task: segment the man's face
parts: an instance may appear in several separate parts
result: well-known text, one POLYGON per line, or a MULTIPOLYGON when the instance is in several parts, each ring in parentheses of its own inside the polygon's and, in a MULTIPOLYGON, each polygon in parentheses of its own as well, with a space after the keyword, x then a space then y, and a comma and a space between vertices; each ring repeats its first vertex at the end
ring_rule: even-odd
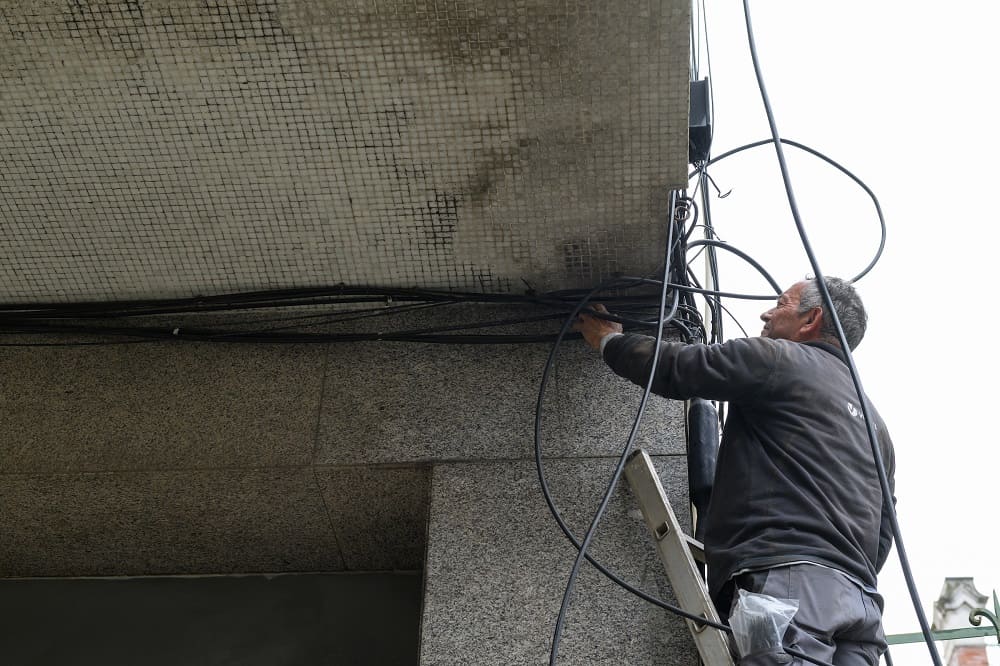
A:
POLYGON ((809 313, 798 314, 801 292, 806 283, 800 281, 788 289, 779 297, 775 306, 761 314, 760 318, 765 323, 760 336, 775 339, 782 339, 798 341, 801 327, 807 321, 809 313))

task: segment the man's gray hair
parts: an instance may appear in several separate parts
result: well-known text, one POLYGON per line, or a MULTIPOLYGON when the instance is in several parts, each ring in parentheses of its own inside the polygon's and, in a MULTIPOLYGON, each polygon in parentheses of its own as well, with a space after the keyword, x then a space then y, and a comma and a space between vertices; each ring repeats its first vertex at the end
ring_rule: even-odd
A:
MULTIPOLYGON (((860 297, 850 281, 834 277, 825 277, 825 283, 850 348, 853 351, 863 339, 867 324, 867 314, 860 297)), ((837 335, 833 317, 828 316, 816 279, 808 279, 800 294, 799 313, 804 313, 815 307, 821 308, 824 314, 821 332, 821 339, 839 345, 840 341, 837 335)))

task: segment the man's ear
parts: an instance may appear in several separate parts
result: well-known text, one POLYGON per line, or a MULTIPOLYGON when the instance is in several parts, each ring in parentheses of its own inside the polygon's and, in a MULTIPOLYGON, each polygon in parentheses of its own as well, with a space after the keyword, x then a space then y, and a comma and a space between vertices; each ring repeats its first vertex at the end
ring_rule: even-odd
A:
POLYGON ((800 335, 805 339, 817 339, 821 336, 821 332, 823 324, 823 311, 821 307, 815 307, 809 310, 800 329, 800 335))

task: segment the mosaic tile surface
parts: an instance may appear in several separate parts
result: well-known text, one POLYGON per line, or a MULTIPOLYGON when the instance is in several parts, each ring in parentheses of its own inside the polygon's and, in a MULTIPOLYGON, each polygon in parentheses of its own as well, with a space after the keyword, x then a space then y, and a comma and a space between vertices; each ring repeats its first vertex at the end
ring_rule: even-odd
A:
POLYGON ((0 0, 0 302, 179 297, 247 290, 347 283, 501 291, 590 285, 615 272, 648 272, 658 264, 669 189, 686 183, 689 2, 677 0, 337 0, 186 0, 180 1, 0 0))

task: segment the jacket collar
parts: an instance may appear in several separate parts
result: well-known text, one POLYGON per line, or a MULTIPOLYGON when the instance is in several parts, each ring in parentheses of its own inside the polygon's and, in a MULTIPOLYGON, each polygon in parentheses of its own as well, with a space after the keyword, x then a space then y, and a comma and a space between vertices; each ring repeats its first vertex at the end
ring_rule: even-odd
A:
POLYGON ((821 349, 833 355, 842 362, 846 363, 846 357, 842 350, 837 346, 827 342, 819 341, 807 341, 800 344, 803 344, 821 349))

